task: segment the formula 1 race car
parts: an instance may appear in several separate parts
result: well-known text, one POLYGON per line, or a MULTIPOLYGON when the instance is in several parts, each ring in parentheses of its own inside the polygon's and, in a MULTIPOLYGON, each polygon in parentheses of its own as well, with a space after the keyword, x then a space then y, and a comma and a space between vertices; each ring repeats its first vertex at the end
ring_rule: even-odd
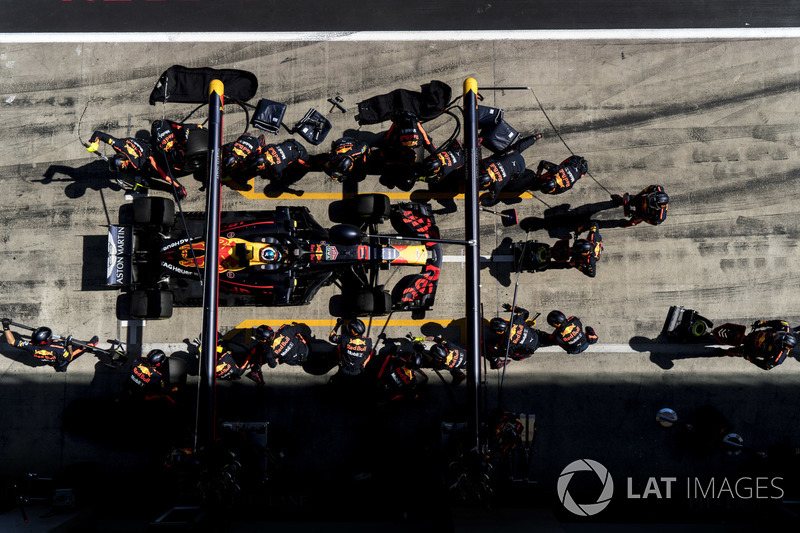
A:
MULTIPOLYGON (((315 220, 307 208, 280 206, 268 211, 224 212, 220 218, 219 253, 219 306, 290 306, 308 304, 322 287, 335 283, 341 289, 342 315, 380 315, 399 310, 424 311, 433 306, 442 258, 440 244, 425 240, 439 238, 430 205, 411 202, 392 206, 385 194, 364 194, 333 204, 330 210, 342 223, 326 229, 315 220), (418 265, 423 272, 403 277, 389 294, 379 282, 379 272, 395 265, 418 265), (400 237, 421 242, 413 245, 390 244, 391 236, 377 235, 377 225, 388 218, 400 237)), ((124 289, 117 307, 119 318, 154 319, 171 317, 173 306, 202 306, 202 281, 205 265, 205 214, 185 213, 185 225, 175 217, 174 203, 167 198, 144 197, 122 207, 119 224, 108 227, 107 285, 124 289)))

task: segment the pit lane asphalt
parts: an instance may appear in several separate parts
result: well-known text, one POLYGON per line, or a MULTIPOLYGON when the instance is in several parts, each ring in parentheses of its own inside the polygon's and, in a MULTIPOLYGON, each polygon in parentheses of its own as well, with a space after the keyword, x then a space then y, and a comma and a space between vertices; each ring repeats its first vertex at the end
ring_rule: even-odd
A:
MULTIPOLYGON (((591 173, 564 196, 509 199, 499 208, 517 208, 522 225, 506 229, 490 214, 481 215, 481 254, 504 253, 504 240, 537 239, 551 244, 568 230, 558 215, 573 215, 580 206, 608 207, 608 193, 635 192, 654 182, 664 185, 671 198, 669 217, 661 227, 610 228, 622 216, 619 208, 597 212, 605 247, 595 280, 570 270, 520 275, 518 303, 535 312, 559 308, 597 329, 601 343, 579 356, 547 351, 508 368, 504 396, 507 409, 537 413, 536 476, 554 492, 556 474, 574 458, 593 457, 614 472, 643 477, 712 470, 726 462, 717 456, 702 463, 677 454, 651 420, 665 404, 683 413, 710 402, 722 411, 752 446, 800 442, 800 429, 785 421, 797 418, 799 364, 794 356, 768 374, 741 360, 703 357, 674 345, 652 350, 670 305, 685 305, 720 323, 781 317, 800 324, 797 305, 798 213, 793 193, 798 173, 798 40, 695 40, 663 40, 305 43, 3 44, 0 53, 5 66, 0 81, 3 114, 0 162, 3 198, 0 314, 78 337, 124 338, 128 330, 115 319, 115 291, 104 288, 106 225, 114 222, 125 196, 77 141, 98 128, 121 137, 147 129, 155 117, 182 118, 193 106, 151 107, 145 103, 158 74, 173 64, 247 69, 261 80, 258 96, 288 103, 286 124, 294 123, 310 106, 323 111, 334 124, 329 140, 356 127, 353 110, 357 101, 400 87, 412 89, 435 78, 446 82, 458 93, 465 78, 473 76, 480 86, 531 86, 533 91, 484 92, 485 104, 503 108, 510 123, 522 133, 543 132, 546 137, 524 153, 530 167, 542 159, 558 162, 570 155, 535 102, 534 91, 569 148, 588 159, 591 173), (330 112, 326 99, 340 93, 349 113, 330 112)), ((0 448, 7 476, 27 471, 50 472, 86 459, 125 471, 150 462, 150 455, 63 427, 64 414, 89 405, 84 422, 99 432, 111 422, 91 410, 92 401, 114 396, 124 375, 104 368, 83 356, 64 375, 36 366, 3 344, 0 361, 0 448)), ((327 405, 321 410, 325 378, 283 368, 265 371, 268 388, 257 400, 251 383, 223 384, 222 414, 244 420, 267 419, 295 436, 295 449, 309 473, 336 475, 354 466, 336 454, 362 436, 373 420, 327 405)), ((435 308, 415 327, 405 321, 386 327, 388 337, 402 337, 407 331, 459 335, 450 322, 463 317, 463 266, 456 262, 444 264, 435 308)), ((305 192, 255 200, 224 189, 223 209, 269 209, 276 205, 305 204, 324 225, 330 199, 341 195, 341 186, 311 173, 292 187, 305 192)), ((294 309, 221 309, 220 325, 226 332, 247 321, 266 323, 312 320, 317 338, 326 338, 330 289, 321 291, 310 306, 294 309)), ((177 309, 169 321, 147 323, 142 330, 142 349, 196 337, 202 320, 198 309, 177 309)), ((486 264, 482 271, 482 300, 488 318, 513 298, 516 278, 505 263, 486 264)), ((399 449, 404 437, 396 427, 449 414, 445 392, 431 377, 432 394, 424 408, 385 416, 380 424, 399 449)), ((462 200, 431 202, 443 212, 437 219, 445 239, 462 236, 462 200)), ((205 201, 198 184, 187 178, 186 210, 201 210, 205 201)), ((244 128, 243 114, 232 112, 225 117, 226 141, 244 128)), ((443 118, 434 121, 428 131, 437 142, 449 136, 453 124, 443 118)), ((360 192, 386 191, 374 177, 357 184, 360 192)), ((395 282, 406 270, 386 273, 395 282)), ((445 253, 456 257, 461 250, 447 246, 445 253)), ((490 371, 491 396, 498 373, 490 371)))

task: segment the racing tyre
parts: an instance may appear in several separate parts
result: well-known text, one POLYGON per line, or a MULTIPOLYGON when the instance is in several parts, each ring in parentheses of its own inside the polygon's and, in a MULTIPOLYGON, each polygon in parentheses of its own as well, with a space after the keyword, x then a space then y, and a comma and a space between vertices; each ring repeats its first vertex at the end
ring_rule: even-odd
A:
POLYGON ((208 158, 208 130, 203 130, 198 129, 189 131, 184 159, 183 170, 192 173, 206 166, 208 158))
POLYGON ((375 315, 383 315, 387 314, 391 311, 392 303, 391 295, 387 291, 379 290, 373 291, 366 291, 358 293, 353 301, 353 307, 352 311, 358 316, 375 315))
POLYGON ((177 357, 171 356, 167 358, 168 366, 168 372, 169 386, 178 387, 178 390, 182 390, 185 388, 187 377, 187 362, 183 359, 177 357))
POLYGON ((153 320, 171 318, 173 309, 173 294, 168 291, 160 291, 156 290, 148 291, 140 291, 132 292, 130 303, 130 316, 135 319, 153 320))
POLYGON ((135 225, 145 226, 151 225, 168 228, 174 224, 175 220, 175 208, 173 200, 167 198, 151 197, 142 197, 134 200, 133 205, 133 220, 135 225))
POLYGON ((391 211, 391 207, 389 197, 384 194, 363 194, 355 197, 352 204, 353 212, 361 221, 369 223, 378 223, 389 217, 391 211))

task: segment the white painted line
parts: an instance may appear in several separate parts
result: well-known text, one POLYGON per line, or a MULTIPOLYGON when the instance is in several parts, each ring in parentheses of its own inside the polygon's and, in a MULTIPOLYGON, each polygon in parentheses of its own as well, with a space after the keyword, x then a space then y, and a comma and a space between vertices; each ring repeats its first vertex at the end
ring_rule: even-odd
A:
POLYGON ((768 39, 800 37, 800 28, 764 28, 742 27, 736 28, 636 29, 548 30, 512 30, 500 32, 489 30, 461 31, 358 31, 354 32, 338 31, 302 32, 179 32, 173 33, 155 32, 39 33, 0 33, 0 43, 95 43, 102 42, 125 43, 218 42, 328 42, 332 41, 353 42, 376 41, 461 41, 548 40, 564 41, 573 40, 631 40, 726 39, 768 39))
MULTIPOLYGON (((488 263, 514 263, 514 257, 510 255, 498 255, 496 256, 480 256, 481 262, 488 263)), ((465 263, 467 257, 463 255, 442 255, 442 263, 465 263)))

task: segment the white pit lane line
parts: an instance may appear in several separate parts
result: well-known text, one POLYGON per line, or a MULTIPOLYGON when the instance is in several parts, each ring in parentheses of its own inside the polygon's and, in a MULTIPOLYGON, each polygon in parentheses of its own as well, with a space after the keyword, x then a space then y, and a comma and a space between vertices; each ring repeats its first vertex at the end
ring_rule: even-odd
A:
POLYGON ((671 40, 694 39, 775 39, 800 37, 800 28, 756 28, 747 26, 736 28, 635 29, 547 30, 511 30, 502 32, 478 30, 468 31, 384 31, 378 32, 362 31, 276 32, 179 32, 175 33, 157 32, 37 33, 0 33, 0 43, 165 43, 188 42, 348 42, 387 41, 476 41, 553 40, 563 41, 576 40, 671 40))

